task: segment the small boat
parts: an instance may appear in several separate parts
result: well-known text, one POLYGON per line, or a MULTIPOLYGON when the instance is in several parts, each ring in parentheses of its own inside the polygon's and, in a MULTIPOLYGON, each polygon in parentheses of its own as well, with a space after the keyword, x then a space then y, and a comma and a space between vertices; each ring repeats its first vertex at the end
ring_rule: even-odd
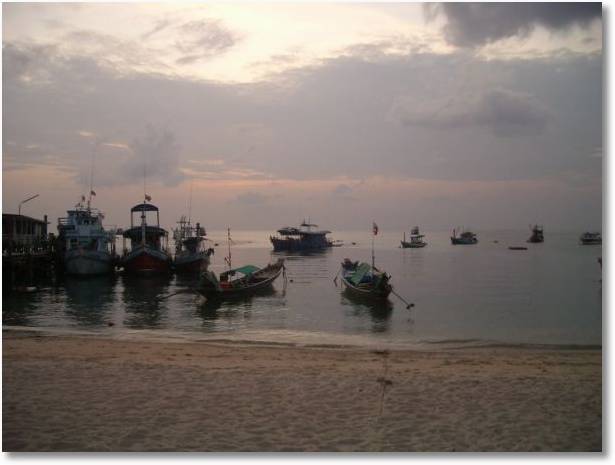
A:
POLYGON ((527 247, 519 246, 509 246, 508 249, 511 250, 528 250, 528 248, 527 247))
POLYGON ((544 242, 544 235, 543 226, 540 226, 536 224, 536 225, 530 227, 532 232, 531 236, 530 237, 527 241, 529 243, 540 243, 544 242))
POLYGON ((346 290, 356 295, 368 296, 378 298, 386 299, 392 291, 392 287, 389 283, 390 277, 387 273, 381 271, 367 263, 355 261, 355 263, 346 257, 342 263, 341 275, 342 281, 346 287, 346 290))
POLYGON ((213 271, 207 270, 201 273, 201 280, 197 290, 206 296, 220 298, 251 294, 270 286, 275 280, 284 270, 284 259, 280 258, 274 263, 268 265, 262 269, 252 265, 246 265, 236 268, 232 268, 231 261, 231 241, 229 228, 228 232, 229 256, 224 258, 229 267, 228 271, 221 273, 218 278, 213 271))
POLYGON ((277 231, 280 236, 270 236, 270 240, 274 248, 274 251, 295 251, 320 250, 332 247, 335 244, 325 236, 332 232, 328 230, 316 230, 312 228, 318 228, 318 225, 309 223, 304 220, 301 224, 299 228, 295 227, 283 227, 277 231))
POLYGON ((455 228, 451 237, 451 241, 453 245, 470 245, 478 243, 477 235, 470 231, 464 231, 457 235, 455 228))
POLYGON ((105 230, 102 223, 104 217, 103 213, 96 209, 91 207, 91 197, 96 194, 92 190, 86 204, 85 196, 81 196, 81 201, 75 205, 74 209, 67 211, 67 217, 58 218, 59 248, 67 274, 85 276, 107 274, 114 270, 116 258, 115 251, 115 232, 105 230))
POLYGON ((174 265, 175 271, 179 273, 190 272, 198 272, 207 268, 210 261, 210 256, 214 253, 214 248, 207 248, 205 244, 206 240, 206 230, 198 223, 192 227, 191 221, 184 216, 180 216, 179 227, 173 230, 173 236, 175 244, 175 250, 174 265))
POLYGON ((151 197, 146 194, 143 202, 131 208, 131 227, 123 232, 124 244, 124 252, 120 262, 126 273, 168 273, 171 269, 172 260, 168 248, 168 234, 166 230, 160 227, 159 218, 159 209, 155 205, 146 202, 151 201, 151 197), (156 222, 154 226, 147 223, 147 212, 156 212, 156 222), (134 221, 134 213, 140 213, 141 223, 135 226, 134 221), (131 247, 129 251, 126 247, 126 239, 130 239, 131 247))
POLYGON ((598 245, 602 244, 602 240, 601 233, 597 232, 586 232, 580 236, 580 243, 583 245, 598 245))
POLYGON ((420 234, 418 225, 411 229, 410 238, 409 242, 406 241, 405 231, 404 233, 404 237, 401 243, 401 248, 421 248, 426 246, 428 244, 422 239, 426 236, 420 234))

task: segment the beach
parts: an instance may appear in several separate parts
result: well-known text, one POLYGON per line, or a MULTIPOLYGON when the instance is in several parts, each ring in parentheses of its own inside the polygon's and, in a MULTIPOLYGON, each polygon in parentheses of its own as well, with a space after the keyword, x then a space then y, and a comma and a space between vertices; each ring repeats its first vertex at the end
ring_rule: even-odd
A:
POLYGON ((457 350, 379 350, 354 347, 329 347, 220 342, 174 342, 143 339, 132 341, 93 336, 54 335, 32 332, 3 330, 3 451, 380 451, 602 451, 602 350, 491 347, 457 350))

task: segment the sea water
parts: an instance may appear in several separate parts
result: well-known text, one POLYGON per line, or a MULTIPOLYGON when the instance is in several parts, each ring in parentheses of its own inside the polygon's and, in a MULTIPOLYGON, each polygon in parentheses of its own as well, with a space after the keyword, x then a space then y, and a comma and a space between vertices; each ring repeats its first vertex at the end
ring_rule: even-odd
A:
MULTIPOLYGON (((197 284, 194 278, 177 276, 135 278, 121 274, 91 278, 57 277, 41 285, 37 292, 6 294, 3 299, 3 326, 59 332, 101 334, 122 338, 154 337, 183 340, 232 340, 290 344, 388 346, 409 348, 475 346, 495 344, 567 346, 602 346, 602 293, 601 268, 597 260, 602 255, 601 246, 583 246, 578 243, 578 234, 548 232, 543 244, 525 244, 529 231, 478 231, 479 242, 475 245, 451 245, 448 232, 425 232, 428 245, 421 249, 400 249, 401 232, 381 232, 374 238, 376 266, 390 274, 395 291, 415 306, 410 308, 393 294, 385 301, 366 301, 347 294, 336 277, 344 258, 371 262, 372 238, 370 232, 336 231, 330 238, 344 241, 344 246, 308 254, 274 253, 268 240, 269 231, 233 231, 232 265, 252 264, 261 267, 282 257, 286 259, 286 278, 280 276, 271 289, 254 296, 228 302, 209 302, 191 291, 197 284), (512 251, 508 246, 526 246, 528 250, 512 251)), ((210 268, 217 273, 227 268, 224 257, 229 253, 225 231, 212 231, 208 235, 215 250, 210 268)))

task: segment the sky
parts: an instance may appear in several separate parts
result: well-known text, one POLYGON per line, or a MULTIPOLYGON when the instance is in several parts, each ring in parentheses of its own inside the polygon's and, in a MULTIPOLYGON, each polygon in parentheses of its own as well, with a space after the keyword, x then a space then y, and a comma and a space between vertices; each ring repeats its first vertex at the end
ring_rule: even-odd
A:
POLYGON ((425 230, 446 230, 461 226, 482 229, 526 229, 529 223, 544 223, 546 231, 602 229, 603 108, 602 6, 598 3, 444 4, 390 3, 260 3, 162 4, 2 3, 2 211, 15 213, 20 201, 38 193, 40 197, 23 205, 21 213, 37 217, 47 214, 53 223, 94 186, 94 205, 105 212, 107 226, 125 227, 130 221, 130 208, 144 199, 144 188, 161 211, 162 226, 171 227, 188 209, 192 190, 191 217, 209 229, 237 228, 274 230, 309 218, 326 229, 370 229, 373 220, 383 229, 402 231, 418 224, 425 230))

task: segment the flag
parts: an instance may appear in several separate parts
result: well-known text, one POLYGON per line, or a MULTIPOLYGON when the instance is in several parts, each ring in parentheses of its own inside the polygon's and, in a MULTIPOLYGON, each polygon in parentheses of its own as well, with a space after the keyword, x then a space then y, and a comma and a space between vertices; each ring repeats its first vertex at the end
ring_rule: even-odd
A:
POLYGON ((146 201, 150 201, 152 200, 151 196, 150 196, 147 194, 145 194, 145 199, 146 201))
POLYGON ((81 201, 84 202, 85 202, 86 199, 84 195, 81 196, 81 201))
POLYGON ((378 226, 374 221, 373 223, 373 234, 376 235, 378 234, 378 226))
POLYGON ((90 195, 95 196, 96 196, 96 195, 95 191, 91 190, 90 195))

